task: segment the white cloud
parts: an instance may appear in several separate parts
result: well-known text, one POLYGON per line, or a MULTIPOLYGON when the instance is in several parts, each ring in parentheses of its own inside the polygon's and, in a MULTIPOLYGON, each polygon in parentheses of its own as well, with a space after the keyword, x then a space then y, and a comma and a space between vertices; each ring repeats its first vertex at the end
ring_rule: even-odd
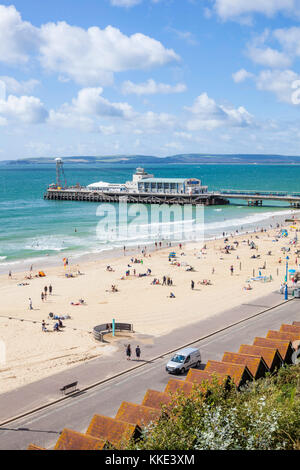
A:
POLYGON ((169 26, 165 28, 168 31, 175 34, 179 39, 185 41, 187 44, 192 45, 197 45, 198 43, 193 34, 189 31, 182 31, 169 26))
POLYGON ((300 28, 298 27, 293 27, 289 28, 283 29, 278 29, 273 32, 273 35, 278 41, 284 49, 285 50, 293 56, 300 56, 300 28))
POLYGON ((222 105, 218 105, 214 100, 208 97, 207 93, 203 93, 198 96, 191 107, 186 107, 185 109, 194 115, 192 119, 188 120, 186 126, 189 131, 193 131, 203 129, 212 130, 220 126, 239 127, 244 127, 253 125, 253 118, 244 107, 241 106, 236 109, 232 107, 222 105))
POLYGON ((190 133, 185 132, 181 131, 177 131, 173 133, 175 134, 174 135, 183 139, 190 140, 194 139, 193 138, 193 135, 190 133))
POLYGON ((39 37, 38 30, 30 23, 22 20, 21 16, 14 6, 8 6, 0 5, 0 61, 8 64, 25 63, 29 60, 29 56, 37 46, 39 37))
POLYGON ((250 78, 254 75, 253 74, 249 72, 244 69, 241 69, 236 72, 232 74, 233 79, 235 83, 240 83, 244 81, 248 78, 250 78))
POLYGON ((80 115, 73 112, 72 109, 63 109, 58 111, 54 110, 50 110, 49 114, 48 123, 53 126, 59 128, 64 128, 77 129, 82 132, 96 132, 97 130, 93 119, 89 117, 80 115))
POLYGON ((0 82, 3 82, 4 86, 5 86, 6 92, 19 95, 32 93, 35 87, 39 85, 40 83, 38 80, 32 79, 25 81, 17 81, 15 78, 7 76, 0 76, 0 82))
POLYGON ((48 113, 43 104, 38 98, 31 96, 25 96, 17 97, 13 95, 9 95, 7 100, 0 99, 0 116, 15 121, 20 121, 24 123, 35 124, 44 123, 48 115, 48 113))
POLYGON ((170 150, 175 151, 179 151, 183 149, 184 148, 182 144, 181 143, 172 141, 173 142, 169 142, 164 145, 164 148, 169 151, 170 150))
POLYGON ((214 8, 219 17, 223 20, 239 20, 251 17, 254 14, 262 14, 271 17, 278 13, 285 13, 289 14, 294 13, 299 14, 299 0, 214 0, 214 8))
POLYGON ((139 115, 135 117, 133 125, 139 129, 143 129, 143 131, 151 133, 160 133, 172 129, 175 125, 176 119, 173 115, 166 113, 155 113, 151 111, 139 115))
POLYGON ((293 95, 295 91, 293 84, 295 81, 300 79, 300 75, 295 72, 291 70, 285 70, 281 71, 277 70, 263 70, 256 78, 256 85, 259 90, 273 92, 276 96, 279 101, 288 103, 293 104, 293 95))
POLYGON ((186 91, 186 85, 182 83, 179 83, 173 86, 168 84, 156 83, 153 79, 149 79, 146 83, 134 84, 133 82, 129 81, 124 82, 122 86, 122 90, 123 94, 149 95, 154 94, 161 94, 180 93, 186 91))
POLYGON ((273 49, 269 47, 261 48, 253 46, 249 46, 248 50, 248 54, 252 61, 255 63, 262 65, 266 67, 277 68, 284 68, 290 66, 291 62, 291 58, 283 52, 273 49))
POLYGON ((113 81, 114 73, 128 70, 145 69, 164 65, 172 61, 179 61, 179 56, 171 49, 165 48, 161 42, 143 34, 138 33, 127 36, 115 27, 108 26, 104 29, 95 26, 87 29, 70 25, 65 22, 51 23, 44 24, 39 28, 34 27, 31 23, 22 20, 20 13, 13 6, 7 7, 0 5, 0 62, 9 63, 26 63, 36 52, 43 67, 48 71, 57 73, 61 80, 71 79, 84 86, 88 85, 111 84, 113 81))
POLYGON ((41 31, 43 41, 40 48, 42 65, 49 70, 71 78, 81 84, 108 84, 113 82, 113 73, 128 70, 149 68, 164 65, 170 61, 179 60, 179 56, 171 49, 166 49, 160 42, 141 33, 137 33, 130 36, 124 35, 119 29, 109 26, 102 30, 97 27, 92 27, 87 30, 61 22, 56 24, 50 23, 42 26, 41 31))
POLYGON ((71 103, 66 103, 57 110, 51 110, 49 116, 49 123, 53 126, 79 129, 84 132, 100 132, 106 135, 115 133, 115 128, 111 125, 103 125, 98 123, 99 118, 108 120, 118 118, 121 120, 126 120, 134 118, 136 114, 128 103, 112 103, 102 96, 103 90, 100 86, 97 88, 84 88, 79 91, 76 98, 73 98, 71 103))
POLYGON ((72 100, 72 106, 75 112, 78 112, 79 114, 99 116, 105 116, 125 118, 131 117, 133 113, 132 107, 127 103, 112 103, 110 102, 102 96, 101 97, 103 90, 100 86, 99 88, 86 88, 79 90, 77 98, 72 100))
POLYGON ((112 135, 116 133, 116 130, 114 126, 113 125, 109 126, 105 126, 101 125, 99 127, 100 132, 104 135, 112 135))

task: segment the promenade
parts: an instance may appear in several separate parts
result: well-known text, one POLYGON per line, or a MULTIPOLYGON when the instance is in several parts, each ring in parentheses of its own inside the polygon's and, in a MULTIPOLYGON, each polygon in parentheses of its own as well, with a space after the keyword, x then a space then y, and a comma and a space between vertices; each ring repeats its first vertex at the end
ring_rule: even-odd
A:
MULTIPOLYGON (((169 379, 164 369, 169 352, 191 342, 196 341, 201 349, 203 364, 210 358, 220 360, 225 350, 236 351, 241 343, 252 343, 255 336, 264 336, 269 329, 275 329, 283 323, 289 323, 300 318, 299 307, 297 299, 284 302, 282 296, 275 293, 262 298, 254 304, 245 304, 193 325, 174 332, 151 342, 142 349, 142 362, 126 361, 124 347, 122 343, 114 357, 96 359, 68 371, 60 373, 5 394, 1 395, 1 422, 61 398, 59 387, 71 381, 78 380, 81 390, 97 382, 109 380, 81 393, 69 397, 34 414, 0 426, 0 449, 25 448, 31 441, 50 448, 65 425, 84 432, 85 427, 93 414, 97 412, 113 417, 123 400, 138 402, 143 396, 147 388, 163 389, 169 379)), ((137 343, 133 340, 132 345, 137 343)))

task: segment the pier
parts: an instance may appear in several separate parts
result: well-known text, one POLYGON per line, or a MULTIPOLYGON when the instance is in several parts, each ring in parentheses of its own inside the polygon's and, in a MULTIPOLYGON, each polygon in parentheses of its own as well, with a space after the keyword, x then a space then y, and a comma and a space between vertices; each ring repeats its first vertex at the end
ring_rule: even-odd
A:
POLYGON ((300 208, 300 193, 280 191, 268 191, 246 190, 235 190, 227 189, 225 190, 220 190, 213 193, 216 197, 218 196, 223 197, 229 200, 245 200, 249 206, 262 206, 264 201, 274 201, 285 202, 291 207, 296 208, 300 208))
POLYGON ((202 205, 208 206, 215 205, 225 205, 230 204, 230 200, 242 200, 246 201, 248 206, 262 206, 264 202, 278 201, 287 203, 287 205, 293 208, 300 208, 300 193, 272 192, 266 192, 230 190, 224 190, 209 192, 202 194, 151 193, 149 192, 144 193, 112 191, 107 192, 75 187, 76 188, 48 188, 44 195, 44 199, 48 200, 67 201, 80 201, 102 203, 118 203, 122 201, 129 203, 155 204, 202 205))
POLYGON ((224 205, 229 203, 229 201, 220 195, 214 195, 213 193, 197 194, 186 194, 148 193, 112 192, 102 192, 94 190, 89 190, 85 188, 78 188, 56 189, 49 188, 44 195, 44 199, 50 200, 71 201, 81 201, 103 203, 116 203, 123 202, 137 204, 164 204, 171 205, 175 204, 180 205, 203 205, 207 206, 214 205, 224 205))
POLYGON ((263 205, 263 201, 274 201, 285 202, 291 207, 296 208, 300 208, 300 193, 290 193, 282 191, 268 191, 225 189, 221 190, 209 191, 207 186, 202 185, 201 180, 194 178, 154 178, 154 175, 149 174, 142 168, 137 168, 136 172, 133 176, 132 180, 122 184, 118 183, 97 182, 84 187, 79 185, 68 187, 64 173, 63 162, 61 158, 56 158, 56 184, 52 183, 45 192, 44 199, 48 200, 67 201, 81 201, 103 203, 116 203, 123 202, 135 204, 200 205, 208 206, 215 205, 225 205, 230 203, 230 200, 245 200, 249 206, 254 206, 259 207, 263 205))

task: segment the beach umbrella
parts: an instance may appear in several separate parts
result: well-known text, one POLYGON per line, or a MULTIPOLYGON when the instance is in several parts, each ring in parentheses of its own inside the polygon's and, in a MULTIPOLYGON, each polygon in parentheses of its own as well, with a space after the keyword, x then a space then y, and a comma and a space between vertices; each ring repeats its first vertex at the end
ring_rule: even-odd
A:
POLYGON ((294 269, 289 269, 289 273, 294 273, 297 271, 294 269))

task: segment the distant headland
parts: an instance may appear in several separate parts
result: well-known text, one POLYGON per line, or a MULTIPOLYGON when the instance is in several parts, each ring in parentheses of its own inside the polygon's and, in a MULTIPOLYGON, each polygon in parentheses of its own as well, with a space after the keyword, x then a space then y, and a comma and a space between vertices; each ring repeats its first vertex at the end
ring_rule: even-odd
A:
MULTIPOLYGON (((258 164, 269 164, 273 165, 280 164, 300 164, 300 156, 275 155, 267 154, 202 154, 195 153, 191 154, 180 154, 162 157, 147 155, 127 155, 123 154, 117 155, 95 156, 63 156, 64 164, 102 164, 115 163, 127 165, 176 164, 258 164)), ((55 155, 46 158, 42 157, 22 158, 14 160, 3 160, 0 164, 10 165, 23 164, 27 165, 38 164, 55 164, 54 159, 55 155)))

